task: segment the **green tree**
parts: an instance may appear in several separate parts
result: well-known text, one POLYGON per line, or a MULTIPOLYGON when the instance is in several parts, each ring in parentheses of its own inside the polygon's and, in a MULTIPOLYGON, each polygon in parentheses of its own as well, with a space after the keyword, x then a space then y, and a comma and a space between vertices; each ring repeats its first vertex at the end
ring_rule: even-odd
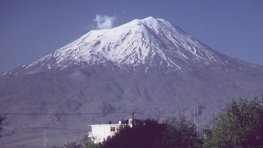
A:
POLYGON ((184 119, 178 120, 174 119, 163 123, 159 123, 154 120, 137 120, 132 128, 129 127, 125 127, 113 137, 108 139, 102 144, 102 148, 159 148, 194 148, 200 146, 201 140, 198 138, 195 126, 192 123, 188 122, 184 119))
POLYGON ((229 148, 236 147, 263 147, 263 96, 259 97, 256 97, 252 99, 241 99, 232 101, 223 111, 218 117, 215 121, 211 132, 207 136, 204 141, 204 147, 225 147, 229 148))
POLYGON ((107 139, 102 145, 102 148, 161 148, 158 144, 159 140, 161 139, 162 135, 161 135, 165 128, 165 125, 161 123, 156 122, 158 121, 147 119, 149 120, 138 120, 134 121, 134 124, 132 128, 128 127, 128 126, 121 129, 116 135, 111 138, 107 139))
POLYGON ((167 125, 163 133, 163 134, 161 142, 161 146, 165 148, 194 148, 201 147, 202 140, 198 137, 198 133, 197 133, 195 125, 192 123, 187 121, 183 118, 179 120, 174 119, 167 122, 166 125, 167 125))

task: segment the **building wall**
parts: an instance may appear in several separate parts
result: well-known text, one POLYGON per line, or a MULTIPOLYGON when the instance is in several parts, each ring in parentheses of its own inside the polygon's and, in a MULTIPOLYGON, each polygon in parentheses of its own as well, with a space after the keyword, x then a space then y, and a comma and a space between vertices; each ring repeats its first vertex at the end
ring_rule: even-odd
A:
POLYGON ((94 143, 100 143, 106 140, 107 140, 108 137, 111 137, 116 134, 117 131, 121 125, 119 124, 99 124, 97 125, 91 125, 91 129, 92 129, 90 134, 89 137, 91 137, 94 143))
POLYGON ((119 124, 97 124, 91 125, 91 132, 89 132, 89 136, 95 144, 96 143, 100 143, 106 140, 107 140, 108 137, 112 137, 113 136, 117 133, 121 126, 127 126, 127 125, 131 127, 132 127, 132 119, 128 119, 126 123, 121 123, 123 122, 119 121, 119 124))

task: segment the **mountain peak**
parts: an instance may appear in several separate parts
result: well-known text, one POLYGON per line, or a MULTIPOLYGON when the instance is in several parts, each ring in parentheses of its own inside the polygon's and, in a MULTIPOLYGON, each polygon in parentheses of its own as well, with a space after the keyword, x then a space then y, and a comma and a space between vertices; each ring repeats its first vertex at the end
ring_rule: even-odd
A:
POLYGON ((53 53, 42 58, 29 66, 35 65, 42 62, 47 63, 42 65, 49 65, 48 68, 57 67, 66 67, 70 64, 76 64, 83 62, 90 64, 99 63, 104 63, 108 61, 112 62, 118 65, 126 65, 137 66, 143 64, 149 66, 163 66, 172 67, 172 69, 177 70, 182 69, 183 65, 193 61, 205 64, 214 63, 222 64, 223 63, 217 53, 198 41, 194 39, 189 35, 182 31, 180 28, 173 25, 169 22, 165 20, 155 18, 151 16, 143 19, 136 19, 117 27, 110 29, 92 30, 75 41, 57 50, 53 53))
POLYGON ((148 20, 153 21, 151 20, 155 20, 157 19, 152 16, 148 16, 150 17, 147 17, 141 20, 148 20))
POLYGON ((169 28, 171 29, 175 27, 168 21, 150 16, 150 17, 145 18, 141 19, 135 19, 129 22, 128 23, 121 26, 115 28, 126 27, 135 27, 135 28, 139 26, 140 27, 142 28, 145 27, 152 29, 154 29, 156 32, 159 28, 160 29, 164 27, 169 28))
POLYGON ((129 24, 132 23, 130 24, 135 23, 153 23, 158 21, 159 20, 151 16, 150 16, 142 19, 135 19, 127 23, 128 24, 129 24))
POLYGON ((158 22, 158 19, 155 18, 151 16, 148 17, 140 20, 140 21, 147 24, 153 24, 158 22))

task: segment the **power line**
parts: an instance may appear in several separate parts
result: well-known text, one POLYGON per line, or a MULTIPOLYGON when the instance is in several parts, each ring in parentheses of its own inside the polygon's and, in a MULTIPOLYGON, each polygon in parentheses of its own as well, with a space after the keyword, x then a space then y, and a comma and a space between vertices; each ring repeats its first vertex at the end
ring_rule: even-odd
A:
POLYGON ((47 144, 47 139, 48 141, 47 136, 47 130, 48 129, 44 128, 44 137, 43 141, 44 143, 44 147, 46 148, 47 144))
MULTIPOLYGON (((78 113, 27 113, 11 112, 4 112, 0 113, 0 114, 10 116, 80 116, 97 115, 104 115, 108 113, 96 112, 88 112, 84 113, 86 112, 78 113)), ((159 115, 155 114, 152 114, 140 112, 134 112, 135 113, 140 116, 140 115, 147 116, 156 117, 160 118, 171 119, 175 117, 167 116, 159 115)), ((132 112, 112 112, 114 113, 109 113, 109 115, 112 114, 131 114, 132 112)))
MULTIPOLYGON (((38 139, 39 138, 43 138, 44 141, 43 141, 44 146, 47 145, 47 135, 48 137, 47 130, 53 131, 52 132, 50 135, 54 136, 54 131, 59 130, 61 130, 60 134, 57 135, 61 135, 62 130, 63 131, 67 131, 73 133, 70 131, 74 131, 74 133, 82 134, 86 134, 91 130, 86 129, 70 128, 57 127, 47 126, 40 126, 38 127, 28 127, 20 128, 16 128, 10 129, 12 128, 6 129, 4 130, 7 130, 14 131, 19 133, 20 132, 23 131, 23 134, 24 133, 30 133, 34 132, 33 130, 37 130, 40 134, 42 131, 44 132, 43 135, 40 136, 36 135, 33 137, 31 137, 31 139, 34 138, 38 139), (24 131, 22 130, 31 130, 33 131, 24 131)), ((16 139, 14 140, 13 140, 5 142, 0 142, 0 146, 2 144, 5 144, 17 142, 17 139, 16 139)), ((22 141, 25 139, 23 138, 20 140, 22 141)), ((57 131, 56 133, 58 133, 57 131)))
MULTIPOLYGON (((96 112, 90 113, 27 113, 7 112, 3 112, 5 113, 0 113, 1 114, 7 115, 20 116, 26 116, 30 115, 37 116, 81 116, 92 115, 105 114, 103 113, 94 113, 96 112)), ((29 129, 33 130, 38 129, 50 129, 57 130, 80 131, 84 131, 86 132, 90 130, 86 129, 72 129, 60 127, 45 126, 42 126, 38 127, 32 127, 18 128, 21 130, 25 130, 29 129)), ((142 115, 144 116, 148 116, 160 118, 169 119, 173 119, 174 117, 169 116, 165 116, 153 114, 146 113, 140 112, 133 112, 136 114, 140 116, 142 115)), ((115 112, 111 114, 131 114, 131 112, 115 112)), ((7 130, 18 130, 16 129, 4 129, 7 130)))
MULTIPOLYGON (((100 112, 94 113, 96 112, 90 113, 26 113, 10 112, 4 112, 0 113, 0 114, 7 115, 22 116, 29 116, 27 115, 32 116, 80 116, 95 115, 104 115, 108 113, 102 113, 100 112)), ((110 114, 127 114, 130 112, 115 112, 113 113, 109 113, 110 114)))
POLYGON ((151 114, 139 112, 134 112, 140 115, 149 116, 161 118, 169 119, 173 119, 174 117, 169 116, 165 116, 161 115, 151 114))
POLYGON ((10 128, 4 130, 12 130, 10 131, 15 130, 22 130, 20 131, 25 130, 38 130, 49 129, 67 131, 79 131, 86 132, 90 131, 89 129, 85 129, 71 128, 56 127, 48 126, 41 126, 37 127, 31 127, 17 128, 12 128, 14 129, 10 128))

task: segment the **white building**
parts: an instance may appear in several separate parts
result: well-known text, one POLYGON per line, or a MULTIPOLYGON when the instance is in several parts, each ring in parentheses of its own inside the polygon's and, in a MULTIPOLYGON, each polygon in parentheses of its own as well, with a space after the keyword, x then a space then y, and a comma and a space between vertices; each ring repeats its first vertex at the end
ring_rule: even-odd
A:
POLYGON ((91 131, 90 131, 88 136, 90 137, 93 142, 97 144, 97 143, 101 143, 106 140, 107 140, 108 137, 112 137, 113 136, 118 132, 121 127, 128 126, 132 127, 132 119, 130 119, 124 122, 122 121, 119 121, 119 123, 115 124, 110 123, 106 124, 96 124, 90 125, 91 127, 91 131))

